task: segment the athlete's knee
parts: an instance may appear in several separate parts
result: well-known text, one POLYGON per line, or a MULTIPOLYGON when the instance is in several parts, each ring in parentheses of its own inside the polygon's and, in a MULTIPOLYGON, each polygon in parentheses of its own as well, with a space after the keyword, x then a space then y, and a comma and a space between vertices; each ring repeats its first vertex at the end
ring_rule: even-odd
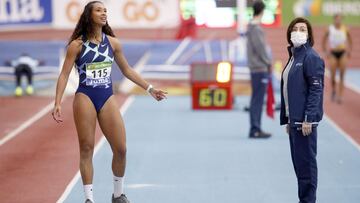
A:
POLYGON ((333 84, 337 83, 336 82, 335 76, 333 77, 331 77, 331 83, 333 84))
POLYGON ((126 157, 127 150, 126 145, 121 145, 121 146, 114 150, 114 152, 113 152, 115 157, 118 157, 122 159, 126 157))
POLYGON ((92 157, 94 149, 94 145, 90 143, 81 143, 80 146, 80 154, 81 158, 87 158, 92 157))
POLYGON ((344 73, 342 71, 339 75, 339 78, 342 82, 344 78, 344 73))

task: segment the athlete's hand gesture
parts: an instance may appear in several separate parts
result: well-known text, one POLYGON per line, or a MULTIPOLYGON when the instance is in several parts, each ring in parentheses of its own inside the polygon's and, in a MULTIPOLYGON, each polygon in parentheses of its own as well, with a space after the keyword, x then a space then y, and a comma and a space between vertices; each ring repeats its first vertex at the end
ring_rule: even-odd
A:
POLYGON ((53 110, 52 112, 52 116, 54 120, 58 123, 64 122, 63 121, 61 117, 61 109, 60 105, 55 105, 53 110))
POLYGON ((159 90, 151 87, 148 92, 149 92, 152 97, 153 97, 158 101, 160 101, 167 98, 166 96, 167 92, 162 90, 159 90))

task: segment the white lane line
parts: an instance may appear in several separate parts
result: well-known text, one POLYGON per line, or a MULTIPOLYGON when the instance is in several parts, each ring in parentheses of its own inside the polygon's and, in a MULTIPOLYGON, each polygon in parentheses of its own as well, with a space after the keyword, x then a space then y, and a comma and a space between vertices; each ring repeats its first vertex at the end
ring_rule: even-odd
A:
POLYGON ((357 86, 349 82, 344 81, 346 82, 344 82, 345 87, 346 87, 354 91, 359 94, 360 94, 360 88, 357 86))
POLYGON ((213 60, 211 49, 211 46, 210 41, 205 41, 203 44, 204 47, 205 57, 207 63, 211 63, 213 60))
POLYGON ((228 60, 235 62, 236 57, 235 56, 236 40, 237 39, 230 41, 228 47, 228 60))
MULTIPOLYGON (((56 202, 57 203, 63 203, 67 197, 70 193, 72 189, 75 185, 76 183, 80 178, 80 173, 78 170, 76 174, 67 186, 64 192, 61 196, 56 202)), ((104 142, 102 137, 101 139, 98 145, 101 144, 100 142, 104 142)))
MULTIPOLYGON (((200 42, 198 42, 192 46, 190 50, 185 53, 179 58, 178 63, 179 64, 184 64, 197 52, 203 47, 203 44, 200 42)), ((169 64, 167 65, 171 65, 173 64, 169 64)))
POLYGON ((167 60, 165 63, 167 65, 173 64, 176 60, 182 53, 189 44, 191 40, 189 37, 184 38, 180 44, 167 60))
MULTIPOLYGON (((67 186, 65 190, 56 203, 63 203, 66 199, 79 179, 80 179, 80 171, 78 170, 75 175, 67 186)), ((131 96, 127 98, 122 106, 121 105, 120 111, 123 116, 125 113, 133 102, 134 100, 134 96, 131 96)), ((94 157, 100 149, 102 147, 106 140, 104 136, 102 135, 101 139, 99 141, 96 145, 94 151, 94 157)))
POLYGON ((223 61, 227 61, 229 57, 228 58, 227 47, 227 42, 225 40, 221 40, 220 42, 221 52, 221 57, 223 61))
MULTIPOLYGON (((344 86, 350 89, 359 94, 360 94, 360 88, 357 86, 347 81, 344 81, 344 86)), ((325 75, 325 76, 329 78, 331 81, 331 78, 330 71, 327 69, 326 68, 325 75)), ((340 80, 337 74, 337 77, 335 77, 336 82, 339 83, 340 80)))
POLYGON ((360 145, 347 133, 338 125, 328 116, 325 113, 324 115, 325 119, 342 135, 344 136, 347 141, 349 141, 360 153, 360 145))
POLYGON ((52 110, 54 103, 53 101, 50 103, 29 119, 23 123, 17 128, 9 133, 4 137, 0 140, 0 146, 4 145, 4 144, 12 139, 27 128, 38 120, 46 114, 50 112, 52 110))

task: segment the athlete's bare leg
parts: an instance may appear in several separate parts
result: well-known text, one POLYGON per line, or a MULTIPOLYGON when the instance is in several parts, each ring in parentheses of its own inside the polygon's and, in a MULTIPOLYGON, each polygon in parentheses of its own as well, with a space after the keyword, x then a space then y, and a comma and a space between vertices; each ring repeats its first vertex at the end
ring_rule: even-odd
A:
POLYGON ((336 89, 336 74, 337 66, 338 66, 336 58, 332 55, 330 55, 329 58, 330 75, 331 79, 331 100, 334 101, 335 101, 337 92, 336 89))
POLYGON ((126 140, 125 129, 124 125, 123 120, 119 111, 119 108, 114 96, 111 96, 106 102, 98 114, 98 118, 100 126, 103 132, 111 147, 113 153, 112 168, 114 175, 118 177, 123 177, 125 172, 126 160, 126 140))
POLYGON ((345 70, 346 72, 347 59, 346 52, 340 59, 338 64, 339 70, 339 88, 337 102, 340 103, 342 102, 343 96, 344 84, 345 70))
POLYGON ((80 171, 82 179, 84 185, 92 184, 93 176, 93 167, 92 160, 94 149, 95 138, 96 118, 97 113, 94 106, 91 101, 89 97, 81 93, 77 93, 74 98, 73 107, 74 118, 78 136, 80 152, 80 171))

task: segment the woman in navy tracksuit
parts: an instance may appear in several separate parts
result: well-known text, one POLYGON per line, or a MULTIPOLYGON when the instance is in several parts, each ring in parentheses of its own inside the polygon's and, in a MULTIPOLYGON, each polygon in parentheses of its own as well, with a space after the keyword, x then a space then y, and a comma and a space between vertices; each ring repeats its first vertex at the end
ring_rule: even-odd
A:
POLYGON ((316 202, 317 175, 317 163, 316 159, 317 149, 317 126, 323 115, 324 68, 324 62, 312 47, 314 43, 312 28, 309 22, 303 18, 296 18, 290 24, 287 30, 287 40, 290 45, 288 48, 289 54, 289 60, 282 73, 281 86, 281 106, 280 121, 281 125, 285 125, 290 139, 291 156, 298 183, 298 195, 301 203, 312 203, 316 202))

